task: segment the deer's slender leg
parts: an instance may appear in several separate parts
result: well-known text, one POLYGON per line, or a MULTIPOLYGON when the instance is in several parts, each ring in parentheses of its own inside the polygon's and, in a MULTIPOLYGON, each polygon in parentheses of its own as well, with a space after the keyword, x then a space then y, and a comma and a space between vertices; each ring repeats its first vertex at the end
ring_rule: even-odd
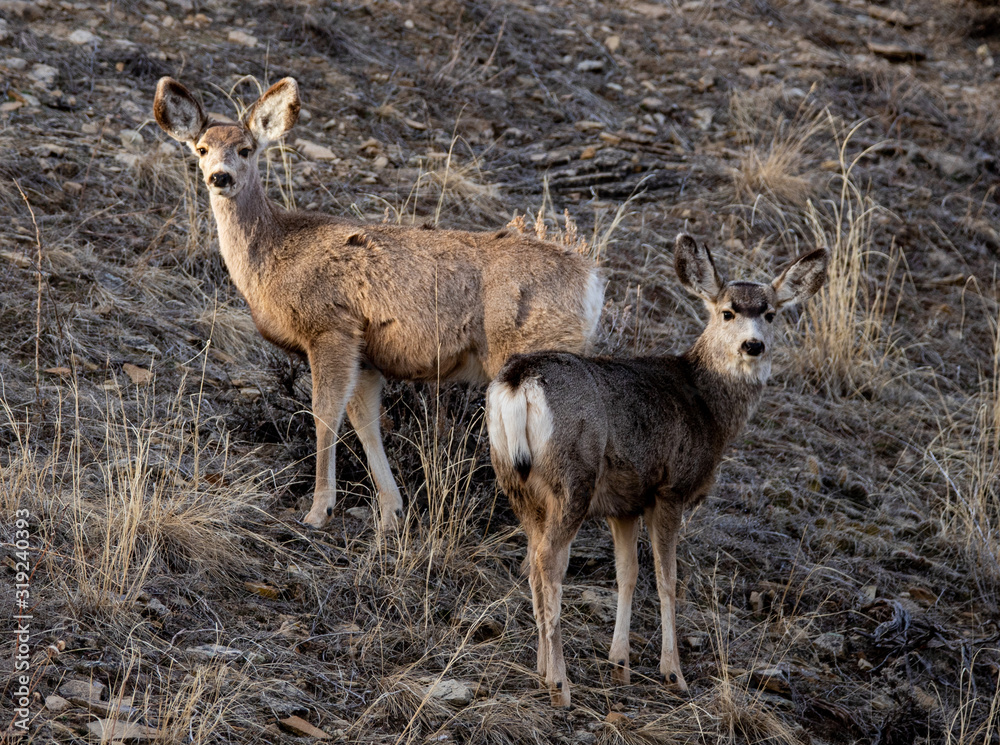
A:
POLYGON ((325 525, 336 503, 336 467, 335 450, 337 433, 359 375, 360 360, 359 343, 356 338, 348 334, 329 333, 319 336, 307 350, 312 374, 312 407, 316 427, 317 453, 315 488, 312 506, 304 521, 317 529, 325 525))
POLYGON ((403 515, 403 501, 398 487, 393 477, 385 451, 380 428, 381 406, 381 392, 385 380, 379 371, 372 368, 362 368, 353 395, 347 405, 347 415, 362 444, 376 489, 380 513, 380 525, 383 530, 392 530, 398 527, 403 515))
MULTIPOLYGON (((570 547, 586 515, 593 489, 593 482, 583 478, 583 485, 575 489, 561 485, 555 487, 546 494, 535 494, 539 504, 553 506, 545 516, 544 532, 538 539, 532 559, 541 589, 540 596, 543 620, 540 626, 540 651, 545 644, 547 656, 545 662, 545 681, 549 689, 552 706, 570 706, 570 682, 566 672, 561 631, 561 613, 562 587, 568 566, 570 547)), ((531 481, 541 489, 541 479, 531 481)))
POLYGON ((683 508, 670 495, 659 496, 655 506, 647 511, 646 520, 652 546, 657 587, 661 608, 662 642, 660 668, 665 684, 685 692, 688 687, 681 672, 675 622, 676 612, 676 549, 683 508))
POLYGON ((629 656, 630 652, 629 637, 632 603, 638 572, 637 545, 639 521, 638 517, 628 518, 607 517, 607 521, 611 530, 615 549, 616 577, 618 588, 618 602, 615 628, 609 655, 609 659, 612 664, 612 681, 624 685, 630 684, 630 669, 629 656))
POLYGON ((552 706, 568 707, 570 703, 570 684, 566 672, 561 635, 561 614, 562 584, 568 564, 569 550, 569 541, 553 541, 551 536, 545 535, 540 540, 533 559, 536 565, 541 586, 541 602, 543 610, 543 621, 540 628, 540 651, 544 645, 547 656, 545 663, 545 682, 549 689, 552 706))

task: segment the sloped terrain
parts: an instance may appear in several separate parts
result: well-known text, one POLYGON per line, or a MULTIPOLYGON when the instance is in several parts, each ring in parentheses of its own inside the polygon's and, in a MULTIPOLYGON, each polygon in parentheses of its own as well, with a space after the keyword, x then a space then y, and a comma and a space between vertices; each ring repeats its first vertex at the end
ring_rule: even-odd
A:
MULTIPOLYGON (((870 4, 859 0, 491 3, 448 0, 236 3, 230 0, 88 3, 0 0, 0 497, 4 608, 17 609, 19 516, 30 535, 30 716, 22 743, 113 741, 109 718, 144 726, 161 742, 296 742, 307 735, 295 716, 342 742, 575 742, 991 743, 1000 741, 1000 495, 1000 392, 997 276, 1000 11, 986 0, 870 4), (588 523, 575 543, 564 595, 564 632, 574 708, 553 712, 534 678, 534 627, 526 579, 520 571, 525 542, 490 470, 480 390, 395 383, 387 390, 383 420, 391 464, 409 503, 406 530, 381 542, 373 531, 370 482, 356 437, 345 428, 338 453, 339 503, 328 529, 312 531, 298 523, 311 491, 314 448, 307 368, 261 341, 218 255, 215 228, 193 156, 161 133, 150 117, 155 82, 168 73, 198 91, 210 112, 235 118, 267 85, 288 74, 298 79, 305 106, 297 126, 266 162, 269 193, 282 204, 381 221, 493 230, 526 213, 526 229, 588 248, 609 276, 600 352, 681 351, 703 327, 702 308, 679 288, 671 268, 670 241, 683 228, 708 244, 728 277, 766 277, 799 252, 825 243, 835 256, 827 289, 787 322, 766 399, 724 461, 712 496, 687 518, 678 555, 681 658, 691 693, 674 696, 656 681, 660 631, 648 544, 642 544, 632 632, 633 685, 613 687, 606 658, 614 619, 614 562, 608 529, 588 523)), ((18 722, 18 641, 3 635, 1 718, 18 722)))

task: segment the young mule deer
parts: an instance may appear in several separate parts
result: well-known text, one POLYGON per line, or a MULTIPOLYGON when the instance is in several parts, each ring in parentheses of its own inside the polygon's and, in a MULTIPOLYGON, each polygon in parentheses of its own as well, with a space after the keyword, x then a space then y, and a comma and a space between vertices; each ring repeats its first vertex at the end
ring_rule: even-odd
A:
POLYGON ((710 314, 709 323, 692 347, 682 355, 631 359, 585 358, 555 351, 516 356, 506 364, 488 390, 487 409, 492 462, 500 484, 527 533, 529 581, 539 636, 537 666, 555 706, 569 706, 570 694, 562 648, 560 614, 562 587, 572 541, 586 516, 606 518, 612 531, 619 596, 616 622, 610 654, 615 682, 629 683, 629 633, 632 597, 637 577, 638 519, 644 517, 652 545, 662 624, 661 675, 680 691, 688 689, 680 668, 675 629, 676 542, 683 510, 705 497, 724 452, 758 404, 770 372, 775 313, 808 298, 818 291, 826 279, 827 251, 819 248, 798 258, 771 283, 725 282, 717 272, 710 253, 684 233, 675 242, 674 266, 683 287, 704 300, 710 314))
POLYGON ((381 391, 385 378, 419 381, 451 380, 487 383, 512 354, 540 349, 584 351, 596 328, 603 301, 603 283, 593 262, 569 249, 506 230, 486 233, 361 224, 328 215, 282 209, 267 198, 258 170, 258 155, 295 125, 300 106, 297 83, 289 77, 274 84, 248 109, 238 124, 210 121, 197 99, 181 84, 167 76, 158 82, 154 104, 155 121, 173 138, 186 144, 198 155, 218 229, 221 252, 234 283, 245 298, 261 334, 276 345, 307 356, 312 371, 312 404, 318 440, 314 500, 305 522, 318 528, 324 525, 336 505, 334 441, 345 411, 362 443, 377 491, 383 528, 394 526, 402 514, 403 501, 388 464, 379 429, 381 391))

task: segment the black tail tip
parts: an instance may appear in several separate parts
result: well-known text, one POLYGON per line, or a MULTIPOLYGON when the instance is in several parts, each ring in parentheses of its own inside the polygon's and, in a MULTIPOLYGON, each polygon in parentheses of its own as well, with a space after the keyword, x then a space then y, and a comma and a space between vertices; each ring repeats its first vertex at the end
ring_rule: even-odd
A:
POLYGON ((513 466, 520 476, 522 481, 526 481, 530 473, 532 465, 530 457, 523 453, 518 453, 515 457, 513 466))

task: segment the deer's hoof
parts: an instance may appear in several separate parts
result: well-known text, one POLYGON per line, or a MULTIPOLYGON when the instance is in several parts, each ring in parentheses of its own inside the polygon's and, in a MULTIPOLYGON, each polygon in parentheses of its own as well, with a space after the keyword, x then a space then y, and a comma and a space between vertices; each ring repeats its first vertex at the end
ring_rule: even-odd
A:
POLYGON ((396 509, 382 514, 379 526, 380 532, 386 535, 398 533, 402 526, 404 521, 404 513, 402 509, 396 509))
POLYGON ((630 685, 630 668, 627 659, 622 659, 617 661, 613 661, 611 676, 612 682, 617 685, 630 685))
POLYGON ((679 670, 661 673, 663 684, 668 688, 680 693, 685 693, 689 690, 687 684, 679 670))
POLYGON ((549 688, 551 705, 556 708, 570 708, 570 689, 568 681, 559 681, 549 684, 549 688))
POLYGON ((318 529, 323 528, 326 524, 330 515, 332 514, 333 507, 318 507, 314 505, 302 521, 309 526, 318 529))

